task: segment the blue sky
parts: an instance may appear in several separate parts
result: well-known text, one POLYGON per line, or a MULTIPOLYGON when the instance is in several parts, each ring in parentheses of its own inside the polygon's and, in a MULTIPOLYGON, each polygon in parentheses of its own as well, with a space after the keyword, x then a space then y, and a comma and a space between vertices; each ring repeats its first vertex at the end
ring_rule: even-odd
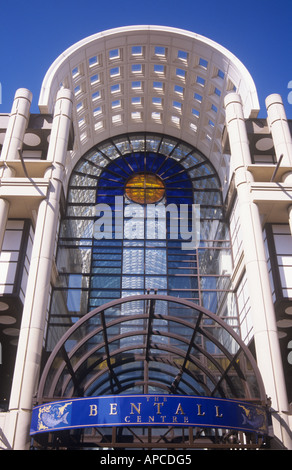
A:
POLYGON ((38 98, 43 78, 51 63, 67 48, 84 37, 110 28, 138 24, 152 24, 176 27, 189 30, 207 37, 221 44, 237 56, 249 70, 254 79, 258 92, 261 109, 259 117, 266 117, 264 101, 269 94, 278 93, 282 95, 288 118, 292 119, 292 99, 288 100, 288 94, 292 89, 292 0, 130 0, 82 0, 78 1, 52 0, 45 2, 38 0, 12 0, 8 1, 0 0, 0 80, 2 87, 2 99, 0 105, 0 113, 10 112, 13 97, 17 88, 24 87, 32 91, 34 97, 31 112, 38 112, 38 98), (291 89, 287 86, 291 80, 291 89))

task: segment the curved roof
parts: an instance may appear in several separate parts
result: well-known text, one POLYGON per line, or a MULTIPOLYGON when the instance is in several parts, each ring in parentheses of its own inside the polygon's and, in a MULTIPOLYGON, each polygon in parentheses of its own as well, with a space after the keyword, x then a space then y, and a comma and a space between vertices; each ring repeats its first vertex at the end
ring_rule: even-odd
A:
POLYGON ((148 393, 151 387, 163 393, 173 393, 208 396, 219 396, 223 398, 243 398, 249 400, 258 400, 264 403, 266 399, 262 380, 256 364, 250 352, 231 327, 216 315, 190 301, 165 295, 150 294, 146 295, 136 295, 112 301, 88 313, 73 325, 58 342, 47 361, 41 378, 36 402, 40 403, 61 397, 86 396, 134 392, 139 393, 148 393))
POLYGON ((75 146, 67 166, 69 173, 81 156, 99 142, 120 134, 143 131, 168 134, 190 143, 211 160, 223 180, 224 167, 228 165, 221 153, 221 138, 225 120, 225 113, 223 103, 224 97, 228 92, 236 90, 241 96, 244 108, 245 117, 257 116, 259 108, 257 93, 253 80, 246 68, 232 53, 212 40, 188 31, 162 26, 145 26, 141 25, 117 28, 95 34, 76 43, 61 54, 50 67, 43 81, 39 101, 39 108, 42 113, 52 113, 56 94, 60 86, 71 89, 75 97, 73 116, 75 132, 75 146))

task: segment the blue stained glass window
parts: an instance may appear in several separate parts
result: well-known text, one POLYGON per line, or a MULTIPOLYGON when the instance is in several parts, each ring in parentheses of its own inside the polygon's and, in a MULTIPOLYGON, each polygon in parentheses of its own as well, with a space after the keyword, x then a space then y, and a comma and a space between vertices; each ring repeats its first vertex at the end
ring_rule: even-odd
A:
MULTIPOLYGON (((221 283, 205 277, 199 283, 199 273, 220 275, 220 249, 224 250, 224 258, 230 254, 229 244, 216 245, 215 255, 211 250, 217 239, 227 236, 228 232, 221 229, 224 224, 220 181, 213 167, 203 154, 190 146, 172 137, 152 134, 115 137, 95 147, 82 157, 73 171, 68 190, 66 216, 61 223, 59 243, 58 268, 68 276, 75 274, 81 277, 69 278, 77 283, 75 287, 63 284, 54 289, 67 292, 68 312, 74 311, 74 317, 80 317, 91 309, 118 298, 156 290, 160 293, 181 297, 209 306, 213 309, 218 306, 219 298, 215 291, 221 283), (140 217, 131 212, 132 202, 125 194, 125 186, 132 176, 140 174, 158 175, 165 189, 164 195, 153 213, 147 211, 146 204, 140 204, 140 217), (182 250, 182 243, 186 239, 182 235, 179 217, 181 203, 188 206, 187 234, 191 235, 192 204, 200 204, 200 220, 201 240, 195 249, 187 245, 182 250), (104 204, 112 214, 112 226, 105 232, 110 236, 96 239, 94 228, 102 215, 97 209, 99 204, 104 204), (74 245, 74 259, 69 254, 74 245), (203 290, 211 287, 212 295, 203 290), (130 237, 134 230, 136 237, 130 237), (199 252, 204 246, 204 253, 199 252)), ((145 194, 154 188, 145 186, 145 194)), ((152 179, 145 178, 145 184, 152 179)))
MULTIPOLYGON (((167 189, 167 196, 170 197, 187 197, 191 199, 193 195, 191 190, 189 190, 181 188, 177 188, 173 189, 167 189)), ((188 201, 189 203, 189 200, 188 201)))
POLYGON ((145 258, 145 273, 148 274, 158 274, 165 275, 166 273, 167 260, 166 251, 165 249, 146 249, 145 258))
MULTIPOLYGON (((106 312, 108 348, 119 350, 119 357, 115 357, 115 370, 126 393, 137 389, 131 384, 136 379, 143 383, 144 366, 140 358, 145 356, 145 337, 140 332, 147 331, 151 302, 139 299, 118 305, 109 303, 121 298, 150 293, 186 299, 232 320, 236 324, 236 304, 233 300, 231 278, 231 258, 228 227, 225 223, 220 180, 210 161, 197 149, 173 137, 151 133, 116 136, 99 144, 82 156, 72 173, 69 184, 65 214, 61 221, 56 262, 58 273, 57 281, 53 289, 48 328, 48 352, 68 328, 91 310, 104 306, 106 312), (193 204, 200 205, 198 244, 191 245, 193 225, 192 212, 193 204), (140 355, 134 366, 127 366, 129 355, 140 355), (134 211, 134 195, 138 192, 140 202, 134 211), (102 227, 101 219, 108 212, 110 217, 104 219, 104 231, 97 232, 102 227), (157 188, 162 188, 162 196, 156 200, 157 188), (131 182, 133 192, 127 191, 131 182), (147 194, 148 199, 156 203, 147 204, 147 194), (181 210, 184 203, 186 211, 181 210), (112 225, 106 226, 108 220, 112 225)), ((178 373, 177 367, 169 364, 169 347, 173 346, 184 353, 190 348, 188 341, 194 330, 186 322, 197 325, 199 311, 170 301, 169 297, 155 301, 155 316, 149 348, 149 356, 165 357, 167 361, 159 363, 151 357, 144 359, 150 373, 148 377, 155 381, 158 377, 168 385, 178 373), (169 315, 169 322, 160 316, 169 315), (181 341, 178 335, 182 335, 187 341, 181 341), (159 347, 154 349, 154 341, 159 347), (173 319, 182 320, 180 324, 173 319)), ((104 375, 105 337, 99 332, 91 338, 90 348, 95 352, 89 365, 91 374, 101 376, 100 388, 89 387, 86 393, 116 393, 118 383, 104 375)), ((206 352, 218 354, 215 343, 209 340, 207 327, 212 332, 213 324, 204 325, 206 335, 198 330, 195 343, 201 347, 205 341, 206 352)), ((201 377, 198 382, 190 374, 184 386, 191 393, 200 392, 201 377)), ((99 328, 99 314, 91 316, 92 323, 82 330, 84 337, 95 328, 99 328)), ((206 389, 207 377, 202 392, 206 389)), ((191 354, 197 354, 195 348, 191 354)))
POLYGON ((106 275, 98 276, 100 275, 96 275, 91 277, 91 287, 97 289, 97 288, 102 289, 116 289, 120 287, 120 284, 121 280, 120 276, 106 275))

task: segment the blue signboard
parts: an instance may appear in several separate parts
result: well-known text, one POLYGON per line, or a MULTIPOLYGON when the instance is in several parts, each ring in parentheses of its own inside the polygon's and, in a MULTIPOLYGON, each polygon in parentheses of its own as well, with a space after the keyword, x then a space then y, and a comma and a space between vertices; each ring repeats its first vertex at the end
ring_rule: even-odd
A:
POLYGON ((57 401, 37 406, 33 409, 30 434, 34 435, 39 433, 78 428, 93 427, 122 426, 191 426, 233 429, 264 434, 268 434, 268 423, 266 407, 236 400, 193 396, 167 395, 108 395, 103 396, 57 401))

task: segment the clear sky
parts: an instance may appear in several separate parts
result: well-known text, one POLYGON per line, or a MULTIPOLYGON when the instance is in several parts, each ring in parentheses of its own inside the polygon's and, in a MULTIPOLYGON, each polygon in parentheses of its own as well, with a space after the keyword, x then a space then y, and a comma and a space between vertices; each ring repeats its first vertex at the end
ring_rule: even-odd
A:
POLYGON ((77 41, 95 33, 115 27, 139 24, 147 25, 152 24, 182 28, 210 38, 227 48, 241 60, 253 76, 258 92, 261 109, 259 117, 266 117, 264 101, 269 94, 278 93, 282 95, 288 118, 292 119, 292 0, 102 0, 50 0, 46 2, 39 0, 0 0, 0 79, 2 94, 0 113, 10 112, 14 94, 17 88, 24 87, 32 91, 34 97, 31 112, 39 112, 37 104, 43 78, 51 63, 66 49, 77 41))

